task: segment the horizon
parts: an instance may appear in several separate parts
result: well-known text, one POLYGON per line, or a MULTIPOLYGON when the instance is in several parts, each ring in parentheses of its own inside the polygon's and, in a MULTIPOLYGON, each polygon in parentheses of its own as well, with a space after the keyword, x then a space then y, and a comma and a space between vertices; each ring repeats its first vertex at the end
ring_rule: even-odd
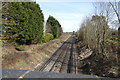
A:
POLYGON ((92 2, 54 2, 56 3, 52 2, 41 2, 38 0, 36 0, 36 3, 40 5, 38 6, 40 6, 42 11, 44 15, 44 17, 45 23, 48 18, 50 14, 52 16, 54 17, 59 21, 62 27, 64 32, 70 32, 79 30, 80 26, 80 25, 85 18, 87 16, 92 14, 93 8, 92 2))

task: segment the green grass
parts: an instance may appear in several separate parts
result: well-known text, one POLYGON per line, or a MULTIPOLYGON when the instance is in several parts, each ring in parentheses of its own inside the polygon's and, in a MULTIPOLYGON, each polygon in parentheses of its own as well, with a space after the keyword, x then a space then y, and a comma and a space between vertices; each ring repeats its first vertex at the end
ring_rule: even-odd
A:
POLYGON ((5 44, 6 41, 5 40, 0 40, 0 46, 6 45, 5 44))
POLYGON ((118 44, 119 43, 120 45, 120 41, 118 40, 114 40, 108 39, 105 41, 109 42, 118 44))
POLYGON ((0 40, 0 46, 4 45, 3 44, 2 40, 1 42, 0 40))
POLYGON ((25 48, 22 46, 17 44, 17 43, 13 44, 15 45, 15 49, 19 51, 25 51, 25 48))

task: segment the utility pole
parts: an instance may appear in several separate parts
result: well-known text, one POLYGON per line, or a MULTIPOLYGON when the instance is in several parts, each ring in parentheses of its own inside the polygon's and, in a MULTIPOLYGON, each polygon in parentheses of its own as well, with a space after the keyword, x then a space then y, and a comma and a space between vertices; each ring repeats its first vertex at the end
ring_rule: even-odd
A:
MULTIPOLYGON (((120 62, 120 44, 118 42, 118 62, 120 62)), ((119 21, 118 34, 118 40, 120 43, 120 21, 119 21)), ((118 3, 118 8, 119 20, 120 18, 120 0, 118 3)), ((118 64, 118 70, 120 70, 120 64, 118 64)), ((120 72, 117 74, 120 75, 120 72)))
MULTIPOLYGON (((119 21, 118 33, 118 39, 120 42, 120 23, 119 21)), ((120 18, 120 0, 118 3, 118 8, 119 20, 120 18)))

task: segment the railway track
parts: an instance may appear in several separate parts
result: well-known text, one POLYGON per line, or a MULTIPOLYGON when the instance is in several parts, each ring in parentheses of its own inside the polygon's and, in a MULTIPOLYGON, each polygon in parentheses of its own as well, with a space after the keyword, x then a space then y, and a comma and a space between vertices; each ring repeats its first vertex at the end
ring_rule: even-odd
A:
POLYGON ((60 48, 56 50, 56 51, 43 65, 38 68, 39 71, 46 72, 51 72, 66 73, 72 73, 77 74, 77 56, 75 48, 75 38, 76 37, 72 36, 70 37, 64 42, 60 48))
POLYGON ((7 77, 8 79, 13 77, 17 79, 14 80, 21 80, 25 78, 25 79, 26 80, 26 78, 39 78, 37 79, 42 78, 42 79, 51 78, 73 78, 71 79, 76 78, 74 79, 78 78, 77 79, 85 78, 88 79, 86 78, 90 79, 91 78, 93 80, 93 79, 96 80, 104 80, 104 79, 108 80, 112 80, 114 79, 99 77, 95 75, 86 75, 78 74, 80 75, 76 74, 80 72, 77 69, 77 63, 78 65, 77 60, 78 62, 77 58, 78 56, 75 49, 76 49, 75 46, 75 37, 70 36, 72 37, 69 38, 63 43, 61 47, 57 50, 56 51, 44 64, 37 69, 37 71, 25 70, 15 70, 11 69, 13 70, 6 69, 1 72, 3 72, 2 77, 3 75, 4 80, 6 80, 7 77), (59 73, 74 73, 72 74, 57 74, 59 73), (45 73, 47 72, 58 72, 56 73, 45 73), (37 72, 40 71, 42 72, 37 72))

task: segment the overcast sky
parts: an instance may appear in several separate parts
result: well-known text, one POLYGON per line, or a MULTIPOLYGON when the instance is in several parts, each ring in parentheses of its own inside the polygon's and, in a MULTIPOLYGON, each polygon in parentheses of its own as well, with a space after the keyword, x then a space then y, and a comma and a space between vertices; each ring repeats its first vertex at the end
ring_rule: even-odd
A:
POLYGON ((52 16, 54 17, 59 21, 62 26, 64 32, 70 32, 74 30, 75 31, 77 31, 78 30, 83 19, 87 16, 92 13, 93 9, 93 7, 92 2, 43 2, 43 1, 41 2, 40 0, 36 0, 36 1, 40 6, 43 12, 45 18, 45 22, 48 18, 50 14, 52 16))

